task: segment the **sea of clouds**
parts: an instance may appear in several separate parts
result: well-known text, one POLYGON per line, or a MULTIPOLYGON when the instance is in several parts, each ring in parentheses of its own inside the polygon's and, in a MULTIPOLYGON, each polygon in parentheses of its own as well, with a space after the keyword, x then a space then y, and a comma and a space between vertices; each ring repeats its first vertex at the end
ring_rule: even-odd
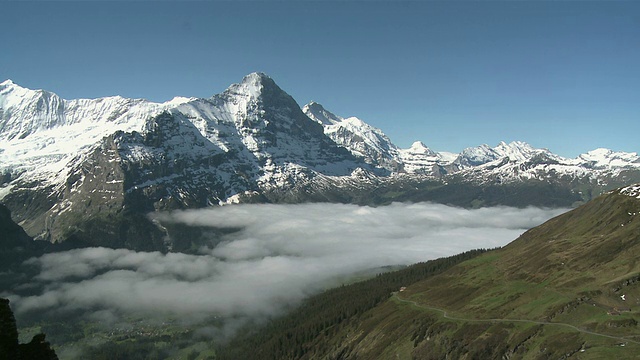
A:
POLYGON ((390 265, 405 265, 451 255, 475 248, 491 248, 505 245, 527 230, 568 209, 555 209, 495 207, 472 210, 427 203, 371 207, 337 204, 267 205, 241 205, 165 213, 156 217, 159 221, 220 228, 238 228, 242 230, 227 235, 214 248, 204 248, 196 255, 178 253, 140 252, 124 249, 88 248, 49 254, 28 261, 27 265, 39 269, 30 285, 42 290, 32 295, 2 294, 10 298, 18 317, 22 314, 42 312, 89 311, 94 318, 106 323, 117 322, 126 314, 174 316, 195 321, 209 315, 232 319, 266 318, 279 314, 309 296, 338 283, 353 274, 390 265))

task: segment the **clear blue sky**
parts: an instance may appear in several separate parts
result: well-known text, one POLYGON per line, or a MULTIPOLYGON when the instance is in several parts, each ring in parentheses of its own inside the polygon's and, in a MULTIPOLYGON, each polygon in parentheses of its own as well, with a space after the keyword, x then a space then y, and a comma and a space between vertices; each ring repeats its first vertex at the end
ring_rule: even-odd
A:
POLYGON ((593 1, 467 2, 409 2, 405 1, 301 2, 60 2, 0 2, 0 81, 8 78, 25 87, 48 89, 67 99, 118 95, 164 101, 177 95, 207 97, 220 92, 252 71, 266 72, 302 106, 313 99, 340 116, 356 116, 383 130, 398 146, 407 147, 416 139, 435 150, 459 152, 462 148, 484 144, 495 145, 500 141, 522 140, 568 157, 599 147, 640 153, 640 2, 593 1))

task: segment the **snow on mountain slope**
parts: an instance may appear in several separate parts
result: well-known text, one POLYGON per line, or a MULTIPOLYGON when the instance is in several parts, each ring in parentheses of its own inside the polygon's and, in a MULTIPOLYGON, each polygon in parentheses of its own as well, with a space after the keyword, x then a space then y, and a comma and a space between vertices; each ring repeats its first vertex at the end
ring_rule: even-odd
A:
POLYGON ((599 148, 580 155, 577 159, 577 161, 581 166, 597 169, 610 169, 630 167, 640 167, 640 158, 637 153, 621 152, 614 152, 608 149, 599 148))
POLYGON ((443 151, 439 151, 436 153, 438 153, 444 165, 445 164, 451 164, 458 158, 459 154, 450 152, 443 151))
POLYGON ((1 98, 2 124, 0 156, 3 188, 2 193, 13 204, 20 204, 25 197, 38 198, 37 209, 27 209, 15 212, 17 217, 31 220, 33 227, 30 232, 41 238, 52 240, 66 237, 64 230, 74 221, 70 214, 79 214, 87 219, 115 214, 126 208, 142 212, 161 209, 200 207, 220 203, 243 194, 274 194, 279 197, 295 196, 296 191, 312 195, 318 188, 318 181, 328 177, 349 177, 361 167, 376 172, 375 168, 356 158, 325 135, 322 126, 306 116, 295 101, 264 74, 252 73, 220 94, 207 99, 178 98, 162 104, 116 97, 91 100, 63 100, 51 93, 24 89, 10 82, 3 83, 1 98))
POLYGON ((83 156, 104 137, 118 130, 127 132, 142 131, 146 120, 162 111, 186 100, 173 100, 162 104, 154 103, 141 99, 126 99, 118 96, 105 98, 91 99, 64 100, 55 94, 47 91, 25 89, 8 80, 0 84, 0 173, 13 178, 20 177, 28 181, 40 182, 44 185, 60 184, 65 180, 72 160, 83 156))
POLYGON ((543 153, 549 153, 549 151, 545 149, 535 149, 530 145, 524 142, 520 141, 514 141, 508 144, 503 141, 498 144, 493 150, 496 153, 502 158, 507 157, 511 161, 525 161, 538 154, 543 153))
POLYGON ((232 85, 223 93, 206 100, 193 101, 181 105, 170 111, 184 113, 207 139, 226 151, 236 151, 243 160, 268 173, 272 168, 294 163, 327 175, 348 175, 358 167, 364 165, 358 162, 349 154, 324 135, 322 126, 305 116, 295 100, 278 87, 272 79, 262 73, 253 73, 244 78, 241 83, 232 85))
POLYGON ((415 141, 409 149, 401 149, 399 152, 399 157, 403 165, 406 172, 412 174, 422 174, 436 176, 444 175, 442 166, 451 164, 452 158, 451 154, 444 153, 444 154, 436 152, 430 149, 420 141, 415 141))
POLYGON ((567 179, 585 179, 591 181, 602 182, 604 178, 619 177, 623 171, 631 170, 635 171, 640 170, 640 159, 636 153, 614 152, 607 149, 597 149, 581 155, 574 159, 565 158, 552 153, 546 149, 536 149, 523 142, 516 142, 508 143, 502 142, 492 149, 486 145, 465 149, 454 162, 460 169, 459 174, 470 181, 482 183, 511 183, 524 180, 557 181, 562 178, 567 179))
POLYGON ((633 184, 635 185, 628 186, 621 189, 619 190, 620 194, 640 199, 640 184, 633 184))
POLYGON ((508 144, 504 142, 500 142, 496 147, 492 148, 485 144, 475 147, 467 148, 462 151, 454 162, 460 169, 470 168, 489 163, 498 160, 507 159, 512 162, 520 162, 525 161, 539 154, 551 154, 547 149, 536 149, 526 143, 519 141, 515 141, 508 144))
MULTIPOLYGON (((345 155, 335 143, 373 167, 380 167, 392 172, 437 177, 457 173, 483 181, 543 178, 551 174, 597 177, 603 171, 610 175, 619 174, 623 169, 640 169, 640 158, 634 153, 613 152, 607 149, 597 149, 573 159, 562 158, 544 149, 536 149, 523 142, 501 143, 492 148, 486 145, 465 149, 460 154, 436 153, 418 141, 408 149, 400 149, 380 130, 355 117, 345 118, 333 114, 316 102, 308 103, 301 111, 296 102, 264 74, 254 73, 245 77, 240 83, 231 85, 225 92, 208 99, 177 98, 161 104, 139 99, 116 97, 93 99, 64 100, 47 91, 25 89, 8 80, 0 84, 0 169, 5 185, 19 178, 46 186, 63 184, 74 164, 80 164, 104 137, 116 132, 148 134, 151 119, 165 111, 177 117, 184 117, 219 154, 229 157, 254 181, 275 186, 285 184, 290 173, 300 175, 308 170, 331 176, 345 176, 364 165, 345 155), (334 142, 326 141, 325 134, 334 142)), ((130 154, 145 154, 143 147, 131 145, 130 154)), ((233 177, 237 170, 229 168, 225 177, 233 177)), ((10 190, 5 187, 0 193, 5 194, 10 190)), ((189 154, 188 147, 182 156, 189 154)))
POLYGON ((336 125, 341 123, 345 119, 332 113, 327 110, 320 104, 314 101, 312 101, 306 105, 302 109, 303 111, 308 117, 324 126, 331 125, 336 125))
MULTIPOLYGON (((455 201, 463 206, 473 200, 463 198, 468 192, 455 190, 468 185, 477 188, 530 181, 562 187, 565 195, 586 191, 585 197, 616 184, 626 184, 640 181, 640 161, 637 154, 598 149, 573 159, 562 158, 544 149, 537 149, 523 142, 501 143, 492 148, 486 145, 466 149, 459 154, 435 152, 419 141, 407 149, 400 149, 380 130, 355 117, 341 118, 313 102, 302 108, 266 74, 252 73, 220 94, 204 99, 177 97, 165 103, 154 103, 141 99, 108 98, 65 100, 47 91, 25 89, 8 80, 0 84, 0 198, 12 209, 14 216, 32 236, 53 241, 66 238, 82 222, 87 228, 78 231, 88 238, 108 238, 111 233, 131 233, 130 240, 156 230, 121 219, 120 228, 113 225, 120 214, 143 214, 157 210, 200 207, 239 201, 301 202, 306 201, 355 201, 361 203, 384 203, 405 195, 404 202, 416 196, 421 200, 455 201), (447 190, 446 183, 458 186, 447 190), (101 228, 106 234, 93 233, 101 228), (107 221, 98 225, 91 221, 107 221)), ((486 196, 484 192, 473 190, 469 196, 486 196)), ((153 241, 162 241, 163 235, 156 234, 153 241)))
POLYGON ((116 97, 94 99, 64 100, 47 91, 26 89, 14 84, 9 80, 2 83, 0 90, 0 171, 12 179, 18 177, 40 182, 44 185, 62 184, 66 178, 72 161, 77 163, 104 137, 117 131, 147 133, 148 120, 167 110, 175 114, 184 113, 205 138, 225 152, 237 153, 238 160, 258 172, 263 166, 267 170, 276 165, 301 161, 301 165, 332 175, 347 175, 357 167, 355 163, 342 159, 344 153, 322 136, 322 128, 308 119, 292 98, 285 93, 266 75, 256 73, 246 76, 241 83, 232 85, 223 93, 208 99, 176 98, 163 104, 153 103, 145 100, 116 97))
POLYGON ((428 176, 439 178, 445 175, 454 161, 458 158, 459 154, 444 152, 434 152, 421 142, 417 141, 408 149, 400 149, 379 129, 369 125, 356 117, 344 118, 334 114, 318 103, 313 101, 303 107, 303 112, 310 118, 324 126, 324 132, 338 144, 347 148, 356 156, 363 157, 367 163, 378 165, 394 173, 412 174, 428 176))
POLYGON ((367 163, 380 166, 390 171, 397 171, 401 169, 399 155, 399 150, 381 130, 370 125, 355 117, 343 118, 332 113, 327 110, 321 105, 315 102, 311 102, 303 107, 303 112, 311 119, 323 125, 325 134, 335 141, 339 145, 348 149, 353 155, 364 158, 367 163))

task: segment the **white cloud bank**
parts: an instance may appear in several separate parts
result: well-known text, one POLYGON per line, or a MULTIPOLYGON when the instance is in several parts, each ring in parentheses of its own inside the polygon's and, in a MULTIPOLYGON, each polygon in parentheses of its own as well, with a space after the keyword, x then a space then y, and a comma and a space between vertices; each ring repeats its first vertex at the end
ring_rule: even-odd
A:
POLYGON ((34 281, 44 285, 42 293, 31 296, 10 296, 17 312, 72 310, 92 310, 107 318, 112 314, 160 314, 197 318, 212 316, 257 318, 277 314, 304 298, 325 288, 338 278, 361 271, 387 265, 404 265, 459 253, 471 249, 503 246, 516 238, 523 232, 567 210, 530 208, 520 209, 501 207, 470 210, 432 204, 394 204, 378 208, 331 204, 275 205, 241 205, 161 214, 160 220, 203 226, 243 228, 238 232, 228 235, 215 248, 203 250, 203 255, 190 255, 179 253, 139 252, 123 249, 89 248, 45 255, 29 262, 41 269, 34 281))

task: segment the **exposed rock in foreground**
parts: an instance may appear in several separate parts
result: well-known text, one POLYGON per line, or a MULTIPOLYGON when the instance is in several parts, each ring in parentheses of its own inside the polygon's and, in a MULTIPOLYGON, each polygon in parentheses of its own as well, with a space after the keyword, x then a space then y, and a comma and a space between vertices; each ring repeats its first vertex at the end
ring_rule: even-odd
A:
POLYGON ((45 335, 41 334, 35 335, 29 343, 23 344, 19 344, 18 337, 18 333, 14 316, 9 305, 9 300, 0 297, 0 360, 57 360, 58 358, 55 352, 47 341, 45 341, 45 335))

